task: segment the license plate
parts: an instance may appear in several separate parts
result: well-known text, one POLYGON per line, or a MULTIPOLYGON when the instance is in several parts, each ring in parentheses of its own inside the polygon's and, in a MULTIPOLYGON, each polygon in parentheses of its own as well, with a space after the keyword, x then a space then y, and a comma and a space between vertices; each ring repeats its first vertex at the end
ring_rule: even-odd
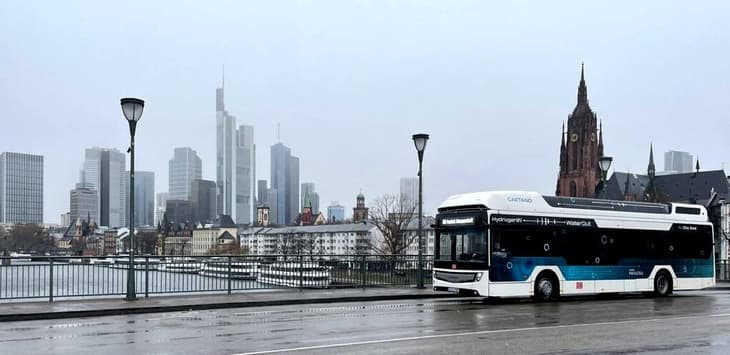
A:
POLYGON ((449 287, 447 291, 449 292, 458 293, 459 291, 459 289, 457 288, 453 288, 449 287))

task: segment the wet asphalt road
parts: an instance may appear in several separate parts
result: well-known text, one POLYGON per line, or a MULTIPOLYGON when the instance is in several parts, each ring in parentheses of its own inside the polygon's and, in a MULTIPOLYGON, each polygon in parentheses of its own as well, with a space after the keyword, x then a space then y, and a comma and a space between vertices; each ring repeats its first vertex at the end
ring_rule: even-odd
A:
POLYGON ((678 294, 666 299, 631 297, 572 299, 558 303, 534 304, 526 301, 488 302, 470 298, 426 301, 375 302, 360 304, 305 305, 104 317, 94 318, 0 323, 0 354, 151 354, 155 353, 228 354, 283 350, 305 353, 354 354, 392 353, 497 354, 511 353, 624 354, 641 353, 645 354, 730 353, 730 291, 702 291, 678 294))

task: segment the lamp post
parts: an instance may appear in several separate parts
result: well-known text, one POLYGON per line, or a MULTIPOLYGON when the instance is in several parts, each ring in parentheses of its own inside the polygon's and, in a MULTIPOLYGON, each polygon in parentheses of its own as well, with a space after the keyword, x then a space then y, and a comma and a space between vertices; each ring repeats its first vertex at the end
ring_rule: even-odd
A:
POLYGON ((418 154, 419 166, 418 174, 419 180, 419 195, 418 218, 418 255, 417 288, 424 288, 423 261, 423 242, 422 219, 422 162, 424 153, 429 136, 428 134, 414 134, 412 137, 418 154))
POLYGON ((605 199, 607 198, 607 174, 612 162, 612 157, 608 156, 601 156, 598 161, 599 167, 602 173, 602 198, 605 199))
POLYGON ((137 123, 140 119, 143 112, 144 104, 143 100, 136 98, 121 98, 121 105, 124 116, 127 120, 129 125, 131 141, 130 146, 127 152, 130 153, 130 194, 129 199, 130 203, 129 224, 129 231, 128 236, 130 241, 127 286, 126 295, 125 299, 129 301, 136 300, 135 276, 134 263, 135 240, 134 235, 134 161, 135 153, 134 139, 137 123))

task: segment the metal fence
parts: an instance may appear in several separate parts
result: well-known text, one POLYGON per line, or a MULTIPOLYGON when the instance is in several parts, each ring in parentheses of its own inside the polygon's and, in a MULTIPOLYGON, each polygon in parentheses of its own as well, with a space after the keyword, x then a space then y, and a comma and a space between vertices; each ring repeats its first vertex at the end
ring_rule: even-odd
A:
MULTIPOLYGON (((210 293, 265 289, 290 289, 392 286, 409 286, 417 284, 418 272, 418 255, 379 256, 371 255, 257 255, 253 256, 176 257, 136 256, 134 262, 137 297, 148 297, 153 294, 210 293)), ((25 299, 39 298, 51 301, 59 297, 79 298, 86 297, 126 295, 129 256, 105 257, 0 257, 0 300, 25 299)), ((431 284, 432 256, 424 256, 424 283, 431 284)))

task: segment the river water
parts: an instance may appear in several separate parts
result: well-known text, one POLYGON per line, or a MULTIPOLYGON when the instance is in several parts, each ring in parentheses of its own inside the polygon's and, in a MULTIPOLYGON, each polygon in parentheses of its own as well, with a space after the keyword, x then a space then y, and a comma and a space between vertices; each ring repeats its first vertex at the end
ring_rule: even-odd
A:
MULTIPOLYGON (((126 293, 127 278, 128 270, 96 264, 74 264, 54 262, 51 275, 51 265, 47 262, 20 262, 14 259, 12 265, 0 265, 0 300, 27 298, 48 298, 52 292, 54 297, 75 297, 113 295, 122 295, 126 293)), ((226 292, 229 288, 229 279, 223 278, 154 270, 145 270, 145 265, 137 265, 135 275, 137 296, 156 293, 175 294, 193 292, 226 292)), ((282 288, 278 286, 262 284, 254 280, 243 280, 231 279, 230 290, 248 290, 282 288)))

